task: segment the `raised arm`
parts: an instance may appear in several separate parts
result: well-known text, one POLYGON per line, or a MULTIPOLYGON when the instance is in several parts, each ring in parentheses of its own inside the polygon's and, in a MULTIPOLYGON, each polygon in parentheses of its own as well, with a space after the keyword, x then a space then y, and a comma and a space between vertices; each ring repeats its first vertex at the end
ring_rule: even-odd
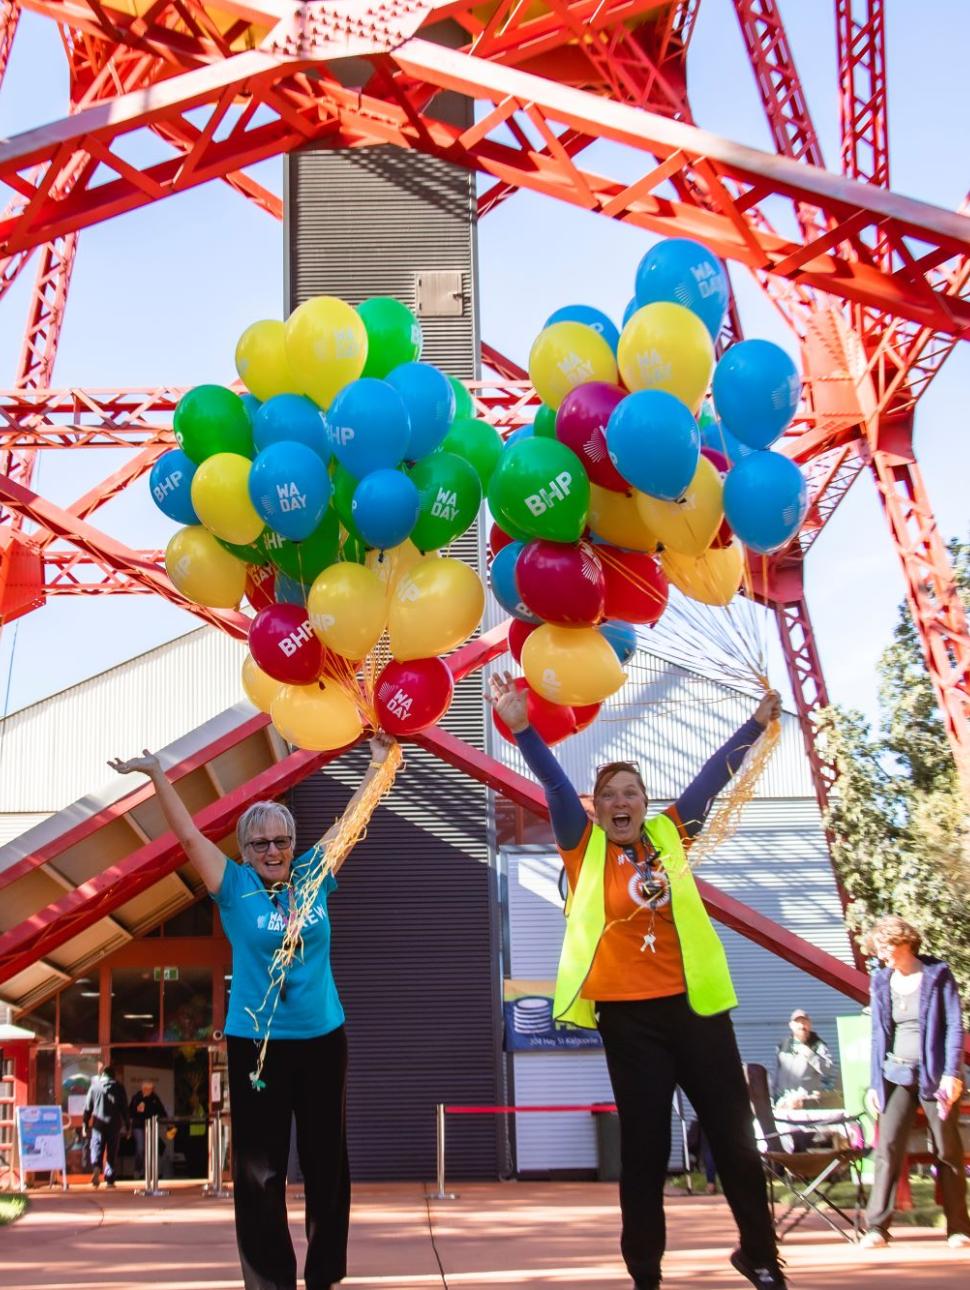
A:
POLYGON ((126 760, 118 758, 109 761, 109 766, 119 774, 140 772, 148 776, 153 784, 157 800, 167 824, 175 835, 189 859, 195 867, 208 891, 215 894, 221 885, 227 861, 223 852, 198 829, 191 815, 166 775, 157 757, 145 749, 142 756, 126 760))
POLYGON ((781 709, 780 697, 776 691, 769 691, 762 699, 755 712, 708 760, 694 779, 683 792, 668 813, 673 815, 683 834, 689 839, 694 838, 701 830, 715 798, 739 769, 747 752, 771 721, 779 716, 781 709))
MULTIPOLYGON (((342 816, 328 830, 321 840, 320 845, 325 848, 338 832, 343 816, 351 812, 364 795, 385 761, 394 743, 393 739, 385 733, 379 731, 369 741, 371 759, 363 779, 349 801, 342 816)), ((345 854, 336 858, 331 871, 336 873, 346 858, 345 854)))
POLYGON ((558 762, 539 734, 529 723, 525 696, 515 686, 509 673, 491 677, 489 697, 498 715, 512 732, 530 770, 543 788, 557 845, 566 852, 578 846, 589 823, 588 817, 576 791, 558 762))

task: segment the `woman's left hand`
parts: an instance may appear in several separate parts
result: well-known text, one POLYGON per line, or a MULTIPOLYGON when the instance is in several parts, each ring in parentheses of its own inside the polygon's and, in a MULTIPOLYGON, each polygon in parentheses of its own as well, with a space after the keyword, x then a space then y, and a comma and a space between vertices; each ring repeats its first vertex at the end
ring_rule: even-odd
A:
POLYGON ((395 742, 391 736, 382 731, 377 731, 369 740, 372 765, 380 765, 386 760, 395 742))
POLYGON ((777 690, 768 690, 762 699, 754 713, 754 719, 763 727, 767 727, 771 721, 779 719, 781 712, 781 697, 777 690))
POLYGON ((963 1083, 958 1077, 945 1075, 941 1078, 939 1087, 936 1093, 936 1097, 939 1107, 941 1118, 946 1118, 950 1110, 960 1099, 963 1089, 963 1083))

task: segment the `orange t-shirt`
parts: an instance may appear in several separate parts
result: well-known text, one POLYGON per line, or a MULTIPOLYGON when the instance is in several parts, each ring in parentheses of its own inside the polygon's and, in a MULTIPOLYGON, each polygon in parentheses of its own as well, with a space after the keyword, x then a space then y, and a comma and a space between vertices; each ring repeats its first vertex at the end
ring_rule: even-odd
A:
MULTIPOLYGON (((618 1001, 665 997, 686 992, 681 950, 672 915, 669 884, 662 868, 652 868, 649 889, 644 893, 642 877, 621 846, 607 839, 604 878, 604 891, 606 924, 580 995, 584 998, 596 1001, 618 1001)), ((592 829, 591 821, 576 848, 560 851, 571 888, 575 888, 592 829)), ((678 826, 685 846, 689 844, 673 807, 666 812, 678 826)), ((636 857, 643 868, 647 854, 641 842, 636 843, 636 857)))

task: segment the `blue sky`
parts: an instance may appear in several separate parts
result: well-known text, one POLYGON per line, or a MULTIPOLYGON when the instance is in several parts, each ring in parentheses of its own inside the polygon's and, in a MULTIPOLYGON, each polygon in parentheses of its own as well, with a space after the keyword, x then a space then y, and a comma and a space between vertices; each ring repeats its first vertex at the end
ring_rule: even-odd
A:
MULTIPOLYGON (((88 387, 232 380, 234 341, 250 321, 283 313, 283 248, 281 225, 217 182, 82 233, 54 382, 88 387)), ((524 364, 533 337, 553 308, 576 300, 600 306, 618 320, 631 293, 637 262, 653 240, 643 233, 529 194, 518 194, 481 222, 479 234, 482 337, 524 364)), ((970 7, 960 0, 887 0, 892 186, 896 191, 953 209, 970 186, 965 137, 965 51, 970 43, 970 7)), ((876 712, 875 662, 890 636, 904 585, 871 480, 864 474, 818 540, 806 564, 809 601, 830 693, 837 702, 876 712)), ((0 640, 0 710, 14 710, 194 627, 197 620, 152 597, 59 598, 4 631, 0 640)), ((687 65, 694 117, 704 128, 756 147, 771 148, 730 0, 703 0, 687 65)), ((970 456, 966 411, 970 380, 970 345, 957 349, 920 404, 915 438, 920 463, 943 535, 968 536, 970 456)), ((63 55, 53 23, 24 14, 0 97, 0 135, 8 136, 61 115, 67 92, 63 55)), ((838 156, 838 113, 833 6, 825 0, 783 0, 781 7, 826 159, 831 167, 838 156)), ((65 505, 120 464, 126 454, 102 451, 42 454, 36 488, 65 505)), ((163 546, 173 528, 150 502, 147 487, 130 489, 93 516, 94 524, 133 546, 163 546)), ((32 276, 30 268, 0 305, 0 384, 13 381, 32 276)), ((744 270, 731 269, 747 334, 793 345, 777 314, 744 270)), ((591 167, 623 175, 632 162, 617 149, 598 144, 586 154, 591 167)), ((282 191, 282 161, 275 159, 252 171, 269 189, 282 191)), ((785 689, 784 665, 775 654, 774 679, 785 689)))

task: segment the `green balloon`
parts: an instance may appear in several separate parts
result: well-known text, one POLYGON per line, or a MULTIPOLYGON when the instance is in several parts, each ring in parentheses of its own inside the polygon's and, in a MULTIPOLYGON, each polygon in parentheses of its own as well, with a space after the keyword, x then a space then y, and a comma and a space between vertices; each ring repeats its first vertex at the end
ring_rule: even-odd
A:
POLYGON ((556 439, 556 412, 547 405, 541 404, 536 413, 533 424, 533 432, 535 436, 543 437, 552 439, 556 439))
POLYGON ((581 537, 586 523, 590 494, 589 479, 579 459, 568 447, 557 441, 532 436, 518 441, 505 449, 489 484, 488 495, 489 507, 500 528, 516 537, 538 538, 562 542, 575 542, 581 537))
POLYGON ((333 493, 332 498, 333 507, 344 529, 358 541, 363 543, 363 539, 353 519, 353 496, 359 481, 352 475, 341 464, 337 463, 332 474, 333 493))
POLYGON ((470 393, 461 380, 449 375, 448 379, 454 391, 456 403, 455 420, 464 419, 473 419, 475 415, 474 404, 470 393))
POLYGON ((409 538, 422 553, 440 549, 466 530, 477 516, 482 500, 482 485, 474 467, 462 458, 448 451, 442 451, 430 455, 414 465, 408 473, 419 491, 421 500, 418 518, 409 538))
POLYGON ((441 445, 443 450, 467 461, 477 472, 483 488, 487 488, 489 481, 503 451, 503 441, 495 428, 485 422, 469 418, 456 419, 441 445))
MULTIPOLYGON (((263 565, 269 561, 269 556, 263 545, 263 535, 255 543, 242 545, 230 543, 218 537, 216 539, 220 546, 242 562, 248 565, 263 565)), ((265 534, 269 530, 263 530, 265 534)))
POLYGON ((357 308, 357 312, 363 321, 368 338, 367 357, 362 376, 382 379, 391 371, 402 364, 418 360, 422 347, 422 334, 420 325, 411 310, 394 298, 379 296, 363 301, 357 308))
POLYGON ((174 435, 181 449, 196 463, 201 463, 216 453, 228 452, 252 458, 254 454, 252 427, 245 405, 239 395, 227 388, 216 385, 201 385, 189 390, 180 400, 175 410, 173 421, 174 435))
POLYGON ((361 540, 347 533, 340 549, 340 559, 345 562, 350 562, 361 565, 365 563, 368 548, 361 540))
POLYGON ((339 542, 339 526, 337 514, 329 507, 321 523, 307 538, 300 542, 289 541, 268 530, 261 541, 265 540, 270 561, 286 575, 309 587, 319 573, 332 564, 337 557, 339 542))

